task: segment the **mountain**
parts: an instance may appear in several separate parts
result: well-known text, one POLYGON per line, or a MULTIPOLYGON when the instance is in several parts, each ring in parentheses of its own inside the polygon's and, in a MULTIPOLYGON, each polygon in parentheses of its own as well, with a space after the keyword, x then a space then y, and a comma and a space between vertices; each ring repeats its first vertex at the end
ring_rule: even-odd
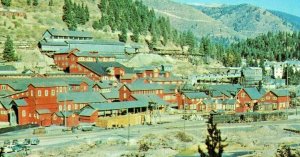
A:
POLYGON ((289 23, 291 23, 294 27, 294 29, 299 30, 300 30, 300 17, 293 15, 278 11, 271 10, 267 10, 270 12, 276 16, 277 16, 283 19, 289 23))
POLYGON ((181 31, 185 31, 190 30, 194 33, 195 36, 199 38, 203 36, 210 36, 216 38, 245 38, 245 36, 239 34, 235 31, 223 24, 222 21, 212 18, 196 8, 192 6, 178 3, 167 0, 143 0, 143 3, 149 7, 149 8, 153 8, 158 15, 168 17, 173 27, 181 31))
POLYGON ((219 7, 205 7, 201 6, 199 7, 195 6, 195 7, 216 20, 221 21, 225 25, 235 31, 248 37, 254 37, 260 34, 265 33, 269 31, 273 32, 284 31, 291 31, 293 26, 290 24, 286 27, 285 20, 277 16, 265 9, 260 8, 252 5, 246 4, 241 4, 239 5, 226 5, 219 7))
POLYGON ((168 0, 143 0, 143 3, 149 7, 154 9, 158 14, 164 16, 169 17, 172 25, 179 30, 184 31, 190 29, 197 37, 208 36, 215 38, 230 38, 227 40, 234 41, 241 39, 252 38, 269 31, 273 32, 284 31, 290 31, 299 30, 295 23, 290 20, 289 16, 281 14, 279 15, 271 11, 255 6, 247 4, 235 5, 221 5, 223 4, 214 5, 196 4, 190 5, 186 4, 178 3, 168 0), (288 21, 288 25, 286 25, 285 21, 288 21))

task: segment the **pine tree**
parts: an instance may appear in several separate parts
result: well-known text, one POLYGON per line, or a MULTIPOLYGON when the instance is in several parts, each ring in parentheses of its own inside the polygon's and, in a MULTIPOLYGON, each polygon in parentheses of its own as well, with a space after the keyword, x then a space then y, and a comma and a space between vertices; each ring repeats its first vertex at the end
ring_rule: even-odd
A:
POLYGON ((39 1, 37 0, 33 0, 33 6, 38 6, 39 5, 39 1))
POLYGON ((125 26, 123 26, 121 33, 119 36, 119 41, 126 43, 127 41, 127 27, 125 26))
POLYGON ((221 132, 218 128, 217 130, 217 124, 214 124, 213 120, 213 116, 211 114, 207 122, 207 128, 208 134, 205 143, 206 144, 208 153, 205 153, 198 145, 198 151, 201 157, 222 157, 222 155, 224 151, 224 148, 228 145, 221 144, 223 143, 227 140, 226 139, 222 139, 221 136, 221 132))
POLYGON ((11 0, 1 0, 1 4, 4 6, 9 7, 11 6, 11 0))
POLYGON ((13 41, 10 36, 7 36, 7 40, 6 40, 3 52, 3 59, 9 62, 12 61, 16 61, 17 59, 15 55, 15 49, 14 51, 13 41))
POLYGON ((50 0, 48 6, 54 6, 54 4, 53 0, 50 0))
POLYGON ((32 3, 31 0, 27 0, 27 5, 30 6, 31 6, 32 3))
POLYGON ((134 29, 133 32, 132 40, 135 42, 139 42, 139 34, 138 29, 134 29))

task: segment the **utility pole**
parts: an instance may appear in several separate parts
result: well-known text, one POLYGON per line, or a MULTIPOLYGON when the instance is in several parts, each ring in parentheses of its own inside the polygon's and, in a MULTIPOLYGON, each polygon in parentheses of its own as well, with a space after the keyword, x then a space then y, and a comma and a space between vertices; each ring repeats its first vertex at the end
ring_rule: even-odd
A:
POLYGON ((67 108, 66 103, 66 93, 64 93, 64 100, 65 98, 64 103, 64 116, 65 114, 64 118, 65 122, 65 127, 67 127, 67 117, 66 112, 67 108))
POLYGON ((129 109, 127 109, 128 121, 128 128, 127 139, 128 143, 127 141, 127 146, 129 146, 130 138, 130 120, 129 109))

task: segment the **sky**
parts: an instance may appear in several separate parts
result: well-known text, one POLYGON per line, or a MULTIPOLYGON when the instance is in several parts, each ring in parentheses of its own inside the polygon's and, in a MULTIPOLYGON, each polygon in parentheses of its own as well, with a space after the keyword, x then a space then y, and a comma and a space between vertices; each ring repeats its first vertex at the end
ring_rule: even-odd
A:
POLYGON ((241 4, 246 3, 250 4, 267 9, 271 10, 275 10, 288 13, 300 17, 300 0, 171 0, 174 1, 182 3, 189 3, 187 4, 195 3, 214 4, 241 4))

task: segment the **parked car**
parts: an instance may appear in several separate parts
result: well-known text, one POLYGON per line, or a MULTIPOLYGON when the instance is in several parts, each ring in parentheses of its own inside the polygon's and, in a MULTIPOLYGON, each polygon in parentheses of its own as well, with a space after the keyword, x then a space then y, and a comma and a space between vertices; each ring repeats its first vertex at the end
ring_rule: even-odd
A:
POLYGON ((18 152, 23 150, 24 148, 24 146, 20 144, 15 144, 17 145, 12 146, 12 149, 14 152, 18 152))
POLYGON ((6 139, 8 140, 4 140, 4 142, 3 146, 11 145, 10 140, 6 139))
POLYGON ((12 145, 16 145, 19 144, 18 140, 17 139, 13 139, 12 144, 12 145))
POLYGON ((13 145, 8 145, 6 146, 5 146, 1 148, 3 153, 9 153, 13 152, 13 148, 12 150, 13 145))
POLYGON ((82 128, 82 131, 92 131, 93 130, 93 126, 82 126, 81 130, 82 128))
POLYGON ((37 137, 34 137, 25 139, 24 140, 23 144, 26 145, 37 145, 41 142, 40 141, 37 137))

